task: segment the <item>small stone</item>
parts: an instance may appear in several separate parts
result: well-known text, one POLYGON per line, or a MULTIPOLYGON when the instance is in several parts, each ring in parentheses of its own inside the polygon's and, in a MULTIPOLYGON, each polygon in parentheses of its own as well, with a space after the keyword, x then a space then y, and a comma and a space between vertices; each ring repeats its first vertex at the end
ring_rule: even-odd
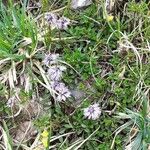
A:
POLYGON ((71 4, 71 8, 76 9, 88 6, 92 4, 92 0, 72 0, 71 4))
POLYGON ((85 92, 82 91, 77 89, 75 89, 71 91, 72 96, 77 100, 81 100, 80 101, 85 98, 85 92))

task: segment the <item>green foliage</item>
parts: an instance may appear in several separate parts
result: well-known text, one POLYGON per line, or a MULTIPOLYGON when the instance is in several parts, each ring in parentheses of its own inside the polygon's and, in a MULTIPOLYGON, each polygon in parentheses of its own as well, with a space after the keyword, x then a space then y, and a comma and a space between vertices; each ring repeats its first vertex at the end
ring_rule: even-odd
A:
POLYGON ((0 7, 0 16, 1 20, 0 25, 0 33, 1 31, 0 38, 0 47, 1 49, 0 54, 1 58, 5 58, 9 57, 14 58, 25 58, 22 56, 20 56, 16 54, 18 52, 18 48, 21 48, 21 43, 25 42, 24 43, 23 46, 26 46, 25 39, 26 38, 31 38, 31 45, 32 49, 28 51, 30 52, 29 53, 33 51, 33 49, 36 45, 37 41, 37 29, 35 25, 29 16, 27 16, 25 8, 23 7, 20 9, 11 6, 8 8, 6 8, 1 2, 0 7))
MULTIPOLYGON (((71 52, 71 51, 66 49, 64 53, 64 60, 71 65, 77 70, 79 71, 79 72, 82 76, 84 80, 88 79, 91 75, 90 62, 89 63, 90 57, 88 53, 85 53, 80 50, 81 49, 76 49, 71 52)), ((93 66, 96 66, 96 57, 92 57, 91 60, 92 58, 91 62, 93 66)), ((93 70, 94 68, 93 72, 96 73, 97 73, 97 69, 99 68, 94 67, 93 70)))
POLYGON ((142 1, 139 3, 133 2, 129 2, 128 5, 129 6, 128 10, 129 12, 133 12, 138 14, 143 15, 145 14, 146 15, 149 9, 148 8, 148 4, 146 2, 142 1))
POLYGON ((148 147, 150 143, 150 120, 148 114, 149 116, 149 105, 150 107, 148 100, 144 98, 146 97, 144 96, 143 95, 141 110, 138 112, 136 112, 126 109, 126 114, 124 113, 119 113, 119 116, 117 116, 121 119, 130 119, 132 122, 133 123, 129 126, 131 129, 132 132, 133 128, 135 128, 137 132, 135 136, 134 136, 132 140, 129 144, 131 148, 131 149, 140 150, 146 150, 148 147))
POLYGON ((44 130, 43 129, 50 126, 50 116, 46 115, 44 115, 40 116, 36 121, 35 119, 34 123, 38 129, 39 128, 40 130, 44 130))

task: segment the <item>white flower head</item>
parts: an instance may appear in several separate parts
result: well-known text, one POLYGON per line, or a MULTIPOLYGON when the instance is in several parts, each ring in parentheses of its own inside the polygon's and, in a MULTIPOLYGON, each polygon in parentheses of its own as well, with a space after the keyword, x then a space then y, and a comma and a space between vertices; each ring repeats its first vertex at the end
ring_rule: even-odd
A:
POLYGON ((99 104, 95 103, 95 104, 88 106, 90 107, 84 108, 84 116, 89 119, 95 120, 98 119, 101 114, 101 110, 99 106, 99 104))
POLYGON ((47 54, 49 55, 45 55, 45 57, 43 61, 44 64, 48 66, 48 65, 52 64, 56 64, 58 60, 59 56, 59 54, 47 54))
POLYGON ((71 20, 65 17, 61 17, 57 22, 57 28, 59 29, 66 30, 70 24, 71 22, 69 21, 71 20))
POLYGON ((48 71, 48 75, 50 79, 50 80, 55 81, 59 81, 62 77, 63 71, 67 70, 66 69, 66 67, 64 66, 59 66, 61 65, 57 66, 51 66, 48 71))

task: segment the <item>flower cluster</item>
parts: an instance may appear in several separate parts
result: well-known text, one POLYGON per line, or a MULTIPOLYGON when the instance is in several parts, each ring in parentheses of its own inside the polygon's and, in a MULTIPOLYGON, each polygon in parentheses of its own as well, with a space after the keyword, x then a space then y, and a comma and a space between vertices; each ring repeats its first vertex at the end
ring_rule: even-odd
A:
POLYGON ((67 18, 63 16, 64 17, 57 17, 59 16, 53 13, 47 13, 45 16, 45 18, 48 23, 48 25, 49 23, 52 28, 53 28, 65 30, 67 29, 71 22, 70 19, 67 18))
POLYGON ((63 72, 64 70, 65 72, 66 68, 67 67, 58 65, 55 66, 56 65, 52 66, 49 68, 48 73, 50 80, 54 81, 58 81, 61 80, 63 72))
POLYGON ((60 101, 64 101, 68 98, 71 97, 71 92, 69 90, 61 80, 63 75, 63 73, 66 69, 66 67, 61 65, 60 66, 58 62, 59 56, 59 54, 47 54, 49 55, 45 55, 45 57, 43 61, 44 64, 49 68, 47 72, 51 87, 56 94, 55 93, 56 99, 57 101, 62 102, 60 101))
MULTIPOLYGON (((50 81, 50 84, 51 88, 54 92, 54 96, 55 100, 59 102, 66 101, 67 98, 71 97, 71 93, 67 87, 66 87, 65 83, 62 82, 63 72, 66 71, 66 67, 62 65, 59 64, 59 54, 47 54, 49 55, 45 55, 45 57, 43 61, 43 64, 47 66, 47 76, 50 81)), ((94 120, 98 119, 101 114, 101 107, 100 109, 99 104, 95 103, 95 104, 88 106, 90 107, 84 108, 84 115, 86 118, 94 120)))
POLYGON ((89 119, 95 120, 98 119, 101 114, 101 110, 99 106, 99 104, 95 103, 95 104, 88 106, 90 107, 84 108, 84 116, 89 119))

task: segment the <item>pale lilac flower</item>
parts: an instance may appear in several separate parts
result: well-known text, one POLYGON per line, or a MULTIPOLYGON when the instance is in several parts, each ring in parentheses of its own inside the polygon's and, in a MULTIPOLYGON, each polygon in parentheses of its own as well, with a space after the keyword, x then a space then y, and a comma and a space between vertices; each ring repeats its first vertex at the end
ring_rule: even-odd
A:
POLYGON ((59 101, 64 101, 68 98, 71 97, 71 93, 67 87, 66 87, 64 83, 56 81, 52 81, 54 82, 51 82, 51 85, 52 89, 56 91, 57 95, 56 100, 59 101))
POLYGON ((52 64, 56 64, 58 60, 59 56, 59 54, 47 54, 49 55, 45 55, 45 57, 43 61, 44 64, 48 66, 48 65, 52 64))
POLYGON ((66 30, 70 24, 70 19, 69 19, 65 17, 61 17, 57 22, 57 28, 60 29, 66 30))
POLYGON ((65 17, 61 17, 59 18, 57 14, 51 13, 47 13, 45 16, 46 21, 50 24, 50 26, 54 28, 66 30, 70 24, 70 19, 69 19, 65 17))
POLYGON ((68 98, 71 97, 71 93, 68 88, 64 86, 65 87, 60 88, 58 92, 58 95, 56 99, 58 101, 64 101, 68 98))
POLYGON ((67 70, 66 69, 66 67, 64 66, 51 66, 48 71, 48 75, 50 79, 50 80, 55 81, 59 81, 61 79, 63 71, 67 70))
POLYGON ((60 91, 61 89, 65 87, 65 84, 61 82, 56 81, 52 81, 51 84, 52 89, 56 91, 60 91))
POLYGON ((101 114, 101 110, 99 106, 100 105, 96 103, 92 105, 91 104, 88 108, 84 108, 84 115, 86 118, 94 120, 98 119, 101 114))
POLYGON ((57 25, 58 16, 56 14, 52 13, 47 13, 45 16, 46 21, 51 25, 56 27, 57 26, 56 23, 57 25))

